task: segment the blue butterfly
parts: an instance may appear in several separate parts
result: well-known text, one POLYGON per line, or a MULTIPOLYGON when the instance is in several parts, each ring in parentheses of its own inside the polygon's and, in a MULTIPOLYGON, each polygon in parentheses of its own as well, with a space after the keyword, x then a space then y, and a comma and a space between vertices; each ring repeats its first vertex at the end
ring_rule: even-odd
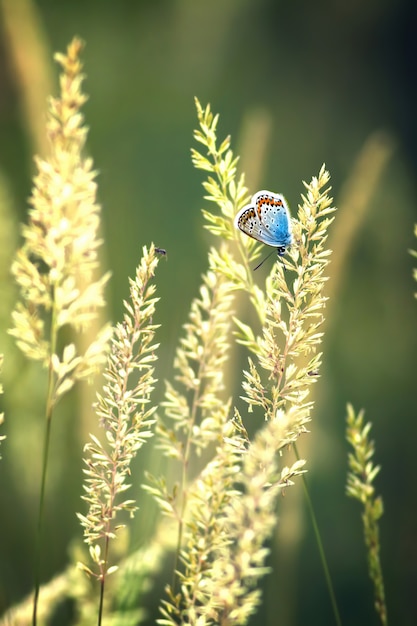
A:
POLYGON ((235 226, 247 235, 260 242, 276 248, 279 256, 283 256, 292 242, 290 213, 284 197, 281 195, 265 190, 261 190, 254 194, 252 198, 251 203, 242 208, 235 217, 235 226))

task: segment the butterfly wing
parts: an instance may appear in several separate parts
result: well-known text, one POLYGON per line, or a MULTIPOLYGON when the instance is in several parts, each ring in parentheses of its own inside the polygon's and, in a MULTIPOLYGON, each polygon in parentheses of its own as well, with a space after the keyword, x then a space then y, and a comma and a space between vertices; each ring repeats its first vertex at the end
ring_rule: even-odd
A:
POLYGON ((235 224, 240 230, 249 236, 267 245, 278 248, 284 248, 291 244, 290 218, 288 209, 285 199, 280 194, 276 194, 263 190, 256 193, 252 198, 251 204, 247 205, 236 215, 235 224))

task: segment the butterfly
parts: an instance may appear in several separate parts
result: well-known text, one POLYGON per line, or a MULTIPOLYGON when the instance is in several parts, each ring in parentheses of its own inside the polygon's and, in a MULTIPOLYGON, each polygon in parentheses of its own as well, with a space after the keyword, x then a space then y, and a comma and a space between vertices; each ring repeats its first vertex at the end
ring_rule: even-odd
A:
POLYGON ((243 207, 237 214, 235 218, 235 226, 245 234, 262 243, 276 248, 279 256, 283 256, 292 242, 290 213, 285 198, 280 194, 276 194, 266 190, 261 190, 254 194, 251 200, 251 203, 243 207))

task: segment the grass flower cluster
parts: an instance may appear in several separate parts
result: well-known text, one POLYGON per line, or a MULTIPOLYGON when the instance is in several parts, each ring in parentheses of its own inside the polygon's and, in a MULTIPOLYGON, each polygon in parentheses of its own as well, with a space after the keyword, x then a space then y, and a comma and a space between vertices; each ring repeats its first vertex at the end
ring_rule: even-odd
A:
POLYGON ((83 499, 88 502, 89 508, 87 515, 78 514, 96 571, 85 565, 80 565, 88 574, 97 577, 101 584, 99 620, 102 616, 106 576, 115 571, 116 567, 108 565, 110 541, 121 526, 120 521, 116 526, 116 516, 126 510, 132 517, 136 508, 134 500, 120 499, 130 485, 126 481, 130 474, 130 465, 137 452, 152 435, 154 406, 150 406, 150 397, 155 382, 153 363, 156 359, 154 338, 156 327, 152 322, 157 300, 154 296, 155 286, 151 283, 158 260, 153 245, 149 251, 145 248, 135 279, 130 281, 130 302, 125 302, 125 313, 123 322, 116 325, 104 377, 105 381, 102 393, 98 394, 96 411, 105 434, 104 441, 93 435, 84 448, 86 468, 83 499))
POLYGON ((361 503, 363 507, 362 522, 363 522, 365 543, 367 550, 369 574, 374 586, 375 608, 382 625, 386 626, 388 622, 383 577, 380 556, 379 521, 383 514, 383 504, 381 496, 375 496, 375 489, 373 483, 380 470, 380 466, 375 466, 372 460, 375 450, 374 444, 369 438, 371 423, 364 424, 364 415, 363 410, 356 416, 352 406, 348 404, 347 411, 347 424, 346 439, 354 450, 348 456, 349 470, 347 481, 347 494, 361 503))
POLYGON ((87 99, 81 90, 83 78, 79 56, 83 44, 76 38, 68 48, 66 55, 58 54, 54 57, 62 68, 60 98, 51 98, 47 123, 50 154, 47 159, 36 158, 38 173, 35 177, 28 222, 22 229, 24 244, 17 254, 11 269, 22 296, 13 313, 13 327, 10 332, 16 338, 17 344, 28 358, 39 360, 48 368, 50 377, 49 405, 53 407, 61 396, 69 390, 77 380, 90 377, 103 362, 103 351, 109 335, 108 328, 104 328, 83 354, 78 354, 74 343, 64 344, 60 336, 68 327, 77 333, 86 330, 96 317, 98 308, 104 307, 103 289, 110 275, 106 275, 95 281, 91 281, 98 268, 98 249, 102 242, 98 237, 100 207, 96 203, 97 188, 92 160, 83 156, 87 132, 80 109, 87 99))
POLYGON ((300 410, 300 429, 312 405, 307 400, 310 386, 317 378, 321 354, 317 351, 322 335, 319 330, 324 318, 325 297, 323 291, 326 280, 324 273, 330 252, 325 246, 328 230, 333 218, 328 216, 334 211, 328 193, 329 174, 323 166, 318 177, 313 178, 310 184, 305 184, 306 191, 298 212, 298 220, 292 220, 295 242, 289 254, 282 263, 275 263, 265 282, 265 289, 261 290, 254 282, 251 264, 261 255, 261 245, 233 229, 233 217, 248 201, 248 192, 244 186, 242 177, 236 182, 236 161, 231 150, 228 137, 217 149, 216 138, 217 116, 213 116, 209 106, 204 111, 197 101, 200 128, 194 136, 207 149, 207 156, 193 150, 193 161, 197 168, 213 172, 204 184, 208 200, 219 205, 220 215, 203 211, 207 227, 211 232, 233 242, 233 248, 224 244, 216 258, 216 269, 226 276, 236 288, 248 294, 258 319, 261 333, 257 335, 240 318, 235 318, 238 341, 248 348, 250 355, 244 383, 245 399, 251 409, 260 406, 266 419, 275 419, 278 410, 296 405, 300 410), (255 358, 262 373, 255 366, 255 358))

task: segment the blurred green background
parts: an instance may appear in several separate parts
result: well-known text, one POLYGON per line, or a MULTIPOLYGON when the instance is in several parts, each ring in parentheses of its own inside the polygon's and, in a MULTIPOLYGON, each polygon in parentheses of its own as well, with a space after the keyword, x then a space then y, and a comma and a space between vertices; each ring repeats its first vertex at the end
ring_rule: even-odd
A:
MULTIPOLYGON (((380 527, 388 609, 391 624, 417 624, 417 518, 415 444, 417 439, 416 362, 416 313, 410 249, 417 246, 413 231, 416 214, 417 126, 417 5, 414 0, 371 0, 367 2, 251 0, 37 0, 2 0, 0 16, 0 178, 2 212, 1 257, 6 260, 18 242, 14 237, 17 222, 25 219, 33 172, 33 153, 43 149, 39 135, 50 85, 57 94, 57 70, 51 60, 53 51, 63 51, 75 33, 85 39, 85 89, 90 98, 84 109, 90 132, 87 147, 99 172, 99 200, 103 208, 103 264, 113 275, 108 292, 110 320, 117 321, 143 246, 153 242, 169 251, 158 270, 160 360, 157 373, 160 382, 154 399, 162 398, 164 377, 171 376, 175 347, 192 298, 196 295, 212 238, 202 227, 203 175, 192 168, 190 153, 196 121, 194 95, 220 113, 219 138, 230 133, 251 193, 262 187, 285 194, 294 215, 304 186, 325 162, 332 176, 333 197, 340 208, 330 242, 333 252, 322 375, 315 388, 317 402, 308 445, 309 479, 345 626, 376 623, 363 545, 359 505, 344 496, 347 446, 344 439, 346 401, 365 408, 377 447, 376 460, 383 468, 376 484, 386 507, 380 527)), ((14 297, 7 270, 2 269, 0 350, 5 353, 3 406, 6 413, 0 470, 0 614, 32 589, 31 567, 40 470, 44 374, 23 360, 5 334, 14 297)), ((287 506, 297 511, 297 521, 286 520, 283 528, 298 528, 296 548, 287 549, 284 532, 274 537, 270 561, 275 573, 264 580, 264 605, 250 624, 331 624, 332 616, 309 519, 302 517, 303 504, 293 488, 279 504, 284 519, 287 506)), ((94 424, 78 414, 78 398, 73 396, 63 404, 53 426, 52 470, 48 486, 47 521, 48 552, 43 575, 45 582, 66 566, 70 544, 82 536, 74 512, 81 510, 82 446, 94 424)), ((131 535, 134 548, 150 536, 155 513, 149 497, 140 491, 143 466, 158 463, 155 457, 140 459, 134 493, 142 506, 131 535)), ((234 362, 234 393, 238 398, 242 364, 234 362)), ((263 267, 256 276, 260 282, 269 268, 263 267)), ((247 424, 252 431, 256 418, 251 415, 247 424)))

